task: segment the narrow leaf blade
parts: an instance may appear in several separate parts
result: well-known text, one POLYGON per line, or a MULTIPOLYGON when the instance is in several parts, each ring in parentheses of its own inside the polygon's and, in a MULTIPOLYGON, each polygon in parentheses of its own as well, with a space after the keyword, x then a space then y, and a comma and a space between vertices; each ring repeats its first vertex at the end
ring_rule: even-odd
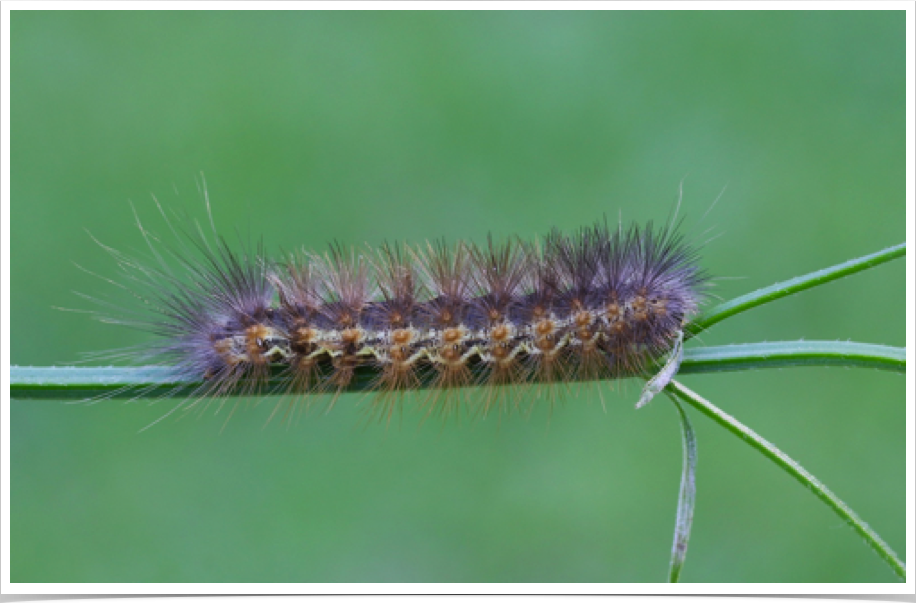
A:
POLYGON ((669 568, 669 582, 674 583, 678 582, 685 561, 693 520, 696 496, 696 481, 697 447, 696 437, 688 417, 675 396, 669 395, 679 415, 682 434, 683 462, 674 537, 669 568))

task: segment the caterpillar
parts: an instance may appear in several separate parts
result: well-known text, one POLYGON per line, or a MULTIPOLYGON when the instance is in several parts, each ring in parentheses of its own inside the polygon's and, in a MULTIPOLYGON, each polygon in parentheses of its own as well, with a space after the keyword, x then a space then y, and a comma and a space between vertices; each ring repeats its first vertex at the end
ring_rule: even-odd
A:
POLYGON ((352 383, 358 371, 371 372, 374 413, 390 419, 406 392, 424 387, 430 412, 449 416, 473 396, 475 409, 485 416, 495 407, 506 412, 518 407, 522 390, 538 387, 533 399, 557 396, 557 386, 647 375, 654 362, 680 345, 681 330, 702 305, 710 278, 699 266, 699 250, 679 232, 678 223, 610 226, 605 219, 567 234, 554 229, 538 240, 487 238, 484 244, 435 240, 418 245, 392 243, 356 248, 334 243, 322 254, 303 249, 269 258, 262 244, 233 246, 215 232, 206 237, 201 229, 171 225, 179 246, 167 247, 140 225, 153 259, 144 262, 107 247, 127 280, 120 286, 139 298, 145 310, 101 315, 103 320, 137 327, 158 336, 151 343, 117 353, 139 363, 170 366, 177 381, 200 382, 189 405, 234 394, 259 395, 274 378, 293 399, 315 399, 328 395, 332 404, 352 383), (468 386, 482 386, 471 396, 468 386))

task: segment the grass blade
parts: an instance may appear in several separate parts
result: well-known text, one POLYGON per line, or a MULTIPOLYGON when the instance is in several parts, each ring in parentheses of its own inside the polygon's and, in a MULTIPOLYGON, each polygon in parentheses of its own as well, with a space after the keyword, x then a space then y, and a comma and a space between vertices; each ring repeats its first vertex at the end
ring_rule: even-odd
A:
POLYGON ((667 390, 740 438, 788 473, 811 491, 854 529, 900 578, 906 580, 905 565, 885 541, 873 530, 850 508, 821 482, 782 451, 749 428, 676 380, 672 380, 669 384, 667 390))
POLYGON ((906 255, 906 243, 904 242, 881 251, 772 285, 723 303, 713 308, 696 319, 686 329, 686 340, 729 317, 753 308, 782 298, 882 264, 906 255))
POLYGON ((684 564, 691 531, 695 505, 696 487, 697 444, 694 432, 688 417, 674 395, 669 395, 679 415, 682 433, 683 462, 675 529, 669 571, 669 582, 674 583, 678 582, 684 564))
MULTIPOLYGON (((686 350, 678 374, 687 374, 804 366, 834 366, 874 368, 902 373, 906 371, 905 348, 849 342, 815 341, 802 342, 772 342, 709 347, 686 350)), ((199 387, 200 383, 175 381, 169 367, 22 367, 12 366, 11 371, 10 391, 12 399, 85 399, 102 396, 117 398, 143 397, 150 398, 187 396, 199 387)), ((351 391, 364 391, 372 382, 374 374, 371 370, 359 369, 351 391)), ((282 385, 278 380, 274 385, 276 389, 282 389, 282 385)))
POLYGON ((835 366, 879 369, 906 374, 906 348, 852 342, 824 341, 789 341, 730 345, 696 348, 686 351, 679 374, 688 374, 802 366, 835 366))

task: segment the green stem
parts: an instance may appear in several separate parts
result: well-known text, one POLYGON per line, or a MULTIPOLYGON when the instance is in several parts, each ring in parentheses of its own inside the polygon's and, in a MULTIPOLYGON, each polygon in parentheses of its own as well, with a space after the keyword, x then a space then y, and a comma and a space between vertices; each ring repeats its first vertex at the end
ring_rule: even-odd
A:
POLYGON ((691 349, 687 351, 679 373, 686 374, 804 366, 837 366, 879 369, 906 374, 906 349, 881 345, 852 342, 820 341, 790 341, 727 345, 691 349))
MULTIPOLYGON (((878 345, 849 342, 806 341, 800 342, 773 342, 710 347, 687 350, 678 374, 687 374, 804 366, 833 366, 874 368, 902 373, 906 370, 905 349, 878 345)), ((10 394, 13 399, 86 399, 96 397, 126 398, 145 397, 178 397, 191 395, 202 383, 175 381, 167 367, 15 367, 11 368, 10 394)), ((365 391, 372 386, 375 373, 371 368, 364 367, 359 370, 350 391, 365 391)), ((283 381, 277 377, 265 390, 264 394, 283 391, 283 381)))
POLYGON ((672 380, 668 385, 667 390, 740 438, 776 464, 809 489, 857 532, 868 543, 899 577, 906 581, 905 565, 883 539, 875 532, 850 508, 821 482, 778 448, 749 428, 676 380, 672 380))
POLYGON ((881 251, 772 285, 723 303, 713 308, 690 323, 686 330, 686 340, 729 317, 761 305, 876 266, 906 255, 906 243, 904 242, 881 251))

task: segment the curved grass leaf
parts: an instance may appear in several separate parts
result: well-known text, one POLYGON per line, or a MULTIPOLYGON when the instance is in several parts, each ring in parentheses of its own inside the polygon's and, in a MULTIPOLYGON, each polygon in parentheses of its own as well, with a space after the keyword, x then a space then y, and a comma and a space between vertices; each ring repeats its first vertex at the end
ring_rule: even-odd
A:
POLYGON ((705 415, 737 436, 784 470, 810 490, 858 533, 890 567, 901 579, 906 580, 905 565, 887 543, 873 530, 850 508, 820 481, 774 445, 746 426, 676 380, 671 380, 666 391, 692 406, 705 415))
POLYGON ((906 255, 906 243, 904 242, 881 251, 775 284, 736 298, 718 305, 691 322, 685 330, 685 339, 688 339, 729 317, 753 308, 782 298, 882 264, 906 255))
POLYGON ((679 415, 682 433, 683 461, 675 528, 669 571, 669 582, 673 583, 678 582, 684 564, 692 526, 696 495, 697 444, 694 432, 688 417, 674 395, 669 395, 679 415))

